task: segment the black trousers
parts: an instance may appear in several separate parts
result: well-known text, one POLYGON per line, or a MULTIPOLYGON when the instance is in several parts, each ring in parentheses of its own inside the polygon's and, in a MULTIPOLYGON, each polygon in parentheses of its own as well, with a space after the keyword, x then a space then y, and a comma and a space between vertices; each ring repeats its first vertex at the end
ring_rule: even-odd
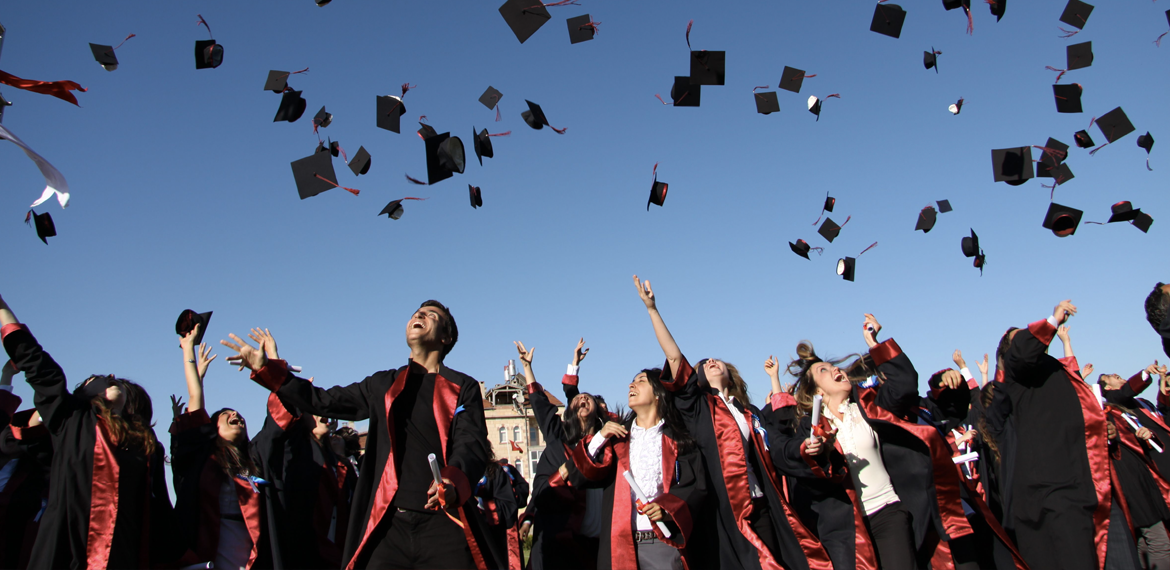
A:
POLYGON ((752 499, 752 510, 748 518, 748 522, 752 529, 771 552, 774 558, 778 561, 782 560, 780 546, 776 530, 772 521, 769 503, 767 497, 752 499))
POLYGON ((395 509, 392 505, 368 541, 375 546, 362 566, 368 568, 387 569, 474 569, 475 565, 467 540, 462 529, 441 512, 425 512, 395 509))
POLYGON ((909 512, 898 502, 886 506, 871 515, 865 517, 865 523, 871 537, 880 568, 886 570, 912 569, 916 567, 915 549, 909 512))

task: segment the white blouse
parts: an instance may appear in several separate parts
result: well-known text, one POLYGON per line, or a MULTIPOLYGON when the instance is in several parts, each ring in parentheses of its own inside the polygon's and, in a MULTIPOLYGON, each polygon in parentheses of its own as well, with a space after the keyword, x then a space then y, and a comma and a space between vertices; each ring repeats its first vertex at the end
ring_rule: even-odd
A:
MULTIPOLYGON (((656 425, 649 428, 641 428, 635 422, 631 427, 629 434, 629 455, 630 471, 638 485, 648 499, 652 501, 663 493, 662 448, 662 428, 665 422, 661 419, 656 425)), ((649 518, 635 511, 636 519, 636 530, 641 531, 654 530, 649 518)), ((636 497, 631 489, 630 494, 631 502, 636 501, 636 497)))
POLYGON ((891 482, 880 452, 880 443, 877 435, 869 425, 855 403, 846 401, 837 408, 844 418, 840 419, 826 409, 823 413, 837 431, 837 440, 845 454, 853 483, 859 494, 866 516, 872 515, 882 508, 900 500, 891 482))

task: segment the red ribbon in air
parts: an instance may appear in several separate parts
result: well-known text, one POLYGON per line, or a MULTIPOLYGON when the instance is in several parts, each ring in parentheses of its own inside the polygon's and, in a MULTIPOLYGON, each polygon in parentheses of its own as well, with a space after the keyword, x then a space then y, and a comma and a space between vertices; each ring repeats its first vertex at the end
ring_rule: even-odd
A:
POLYGON ((201 15, 197 15, 199 19, 199 20, 196 25, 204 25, 207 30, 208 30, 210 36, 214 37, 213 36, 209 26, 205 20, 201 15))
POLYGON ((762 88, 765 89, 769 88, 769 86, 764 85, 766 86, 757 86, 753 88, 753 95, 756 91, 757 90, 762 88))
POLYGON ((1069 70, 1063 69, 1058 69, 1051 66, 1046 66, 1045 69, 1059 73, 1053 83, 1058 83, 1063 76, 1069 70))
POLYGON ((341 188, 348 191, 356 196, 360 193, 360 190, 341 186, 335 182, 332 181, 320 175, 315 173, 314 176, 319 179, 328 183, 337 188, 341 188))
POLYGON ((870 250, 878 244, 879 243, 875 241, 875 242, 860 252, 858 255, 859 256, 870 250))
MULTIPOLYGON (((968 35, 973 35, 973 19, 972 14, 970 8, 966 5, 962 5, 964 10, 968 21, 967 30, 968 35)), ((990 4, 995 4, 994 0, 985 0, 990 4)))
POLYGON ((510 135, 512 131, 508 131, 500 133, 490 133, 486 136, 493 137, 504 136, 508 136, 510 135))
POLYGON ((403 83, 401 86, 402 96, 404 97, 409 90, 417 87, 417 85, 411 85, 407 82, 408 83, 403 83))
POLYGON ((426 185, 428 184, 412 177, 407 174, 405 176, 408 181, 414 184, 421 185, 426 185))
POLYGON ((26 225, 30 224, 30 221, 32 217, 35 213, 32 209, 26 213, 26 216, 25 221, 26 225))
POLYGON ((686 41, 689 51, 691 48, 689 40, 689 35, 691 31, 693 24, 694 19, 692 19, 688 22, 686 30, 686 41))
POLYGON ((1079 33, 1079 30, 1073 31, 1075 30, 1068 30, 1062 27, 1057 27, 1065 34, 1058 36, 1063 39, 1069 38, 1079 33))
POLYGON ((4 72, 0 70, 0 83, 20 89, 53 96, 78 106, 78 101, 70 91, 75 90, 83 92, 88 91, 77 83, 72 81, 43 81, 23 79, 4 72))
POLYGON ((1170 34, 1170 31, 1161 34, 1154 42, 1156 46, 1160 47, 1160 43, 1163 38, 1168 34, 1170 34))
POLYGON ((131 33, 123 41, 116 46, 110 49, 113 51, 119 48, 127 41, 132 38, 136 37, 136 34, 131 33))

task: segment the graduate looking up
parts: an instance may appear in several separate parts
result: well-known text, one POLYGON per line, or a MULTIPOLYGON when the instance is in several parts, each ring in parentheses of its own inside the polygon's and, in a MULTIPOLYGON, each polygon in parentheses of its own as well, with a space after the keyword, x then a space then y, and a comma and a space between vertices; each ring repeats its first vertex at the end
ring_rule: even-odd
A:
POLYGON ((482 442, 487 436, 480 385, 471 377, 445 367, 443 360, 458 340, 458 329, 448 308, 434 300, 423 303, 407 320, 405 334, 410 353, 406 366, 377 372, 354 384, 324 388, 292 375, 285 360, 269 359, 264 352, 235 335, 221 343, 236 352, 227 362, 252 369, 251 378, 303 413, 351 421, 369 420, 367 451, 353 498, 342 558, 342 568, 391 567, 473 568, 485 555, 467 525, 476 507, 471 484, 483 477, 486 459, 482 442), (441 471, 442 485, 436 485, 427 460, 433 453, 441 471))

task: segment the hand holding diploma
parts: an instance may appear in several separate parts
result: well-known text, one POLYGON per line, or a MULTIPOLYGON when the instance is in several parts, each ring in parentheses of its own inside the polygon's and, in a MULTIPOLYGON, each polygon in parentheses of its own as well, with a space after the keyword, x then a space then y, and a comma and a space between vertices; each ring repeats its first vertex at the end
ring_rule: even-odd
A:
POLYGON ((428 498, 425 508, 429 510, 447 509, 448 503, 453 503, 457 498, 454 486, 449 480, 442 478, 435 454, 428 454, 428 459, 434 480, 428 492, 428 498))
POLYGON ((658 529, 668 538, 671 534, 664 522, 662 522, 661 517, 664 513, 659 505, 652 504, 638 485, 632 474, 627 469, 623 474, 635 496, 640 504, 638 511, 650 518, 651 514, 651 510, 660 519, 655 523, 658 529))

